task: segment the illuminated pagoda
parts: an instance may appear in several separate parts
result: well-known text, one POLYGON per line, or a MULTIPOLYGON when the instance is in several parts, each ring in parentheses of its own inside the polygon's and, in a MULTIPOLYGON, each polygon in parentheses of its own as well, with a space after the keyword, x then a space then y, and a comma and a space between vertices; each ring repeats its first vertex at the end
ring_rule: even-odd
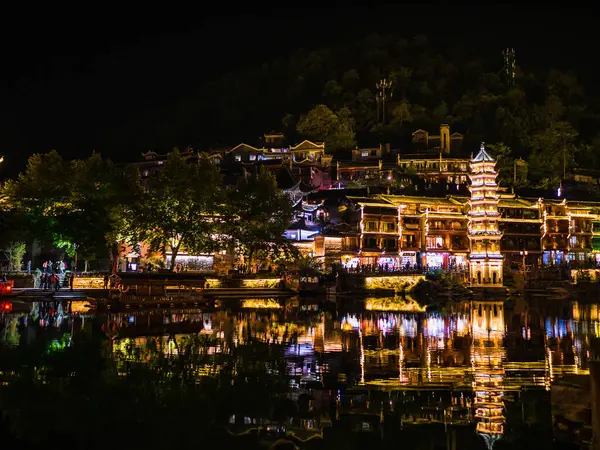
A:
POLYGON ((470 162, 471 196, 470 201, 468 235, 470 242, 470 279, 472 285, 495 286, 502 286, 502 267, 503 257, 500 251, 500 241, 503 233, 499 230, 499 215, 498 208, 499 198, 496 180, 495 160, 487 153, 483 141, 479 153, 470 162))

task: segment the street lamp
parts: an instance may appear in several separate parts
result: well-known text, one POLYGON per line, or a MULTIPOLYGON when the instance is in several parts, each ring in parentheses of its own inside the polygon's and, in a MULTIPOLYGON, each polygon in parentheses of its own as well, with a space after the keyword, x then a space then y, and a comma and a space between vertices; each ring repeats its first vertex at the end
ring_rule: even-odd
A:
POLYGON ((526 258, 528 254, 528 252, 527 250, 523 250, 519 252, 522 257, 522 268, 524 274, 526 271, 526 258))
POLYGON ((75 243, 73 243, 74 255, 74 262, 73 275, 75 275, 77 271, 77 244, 75 243))

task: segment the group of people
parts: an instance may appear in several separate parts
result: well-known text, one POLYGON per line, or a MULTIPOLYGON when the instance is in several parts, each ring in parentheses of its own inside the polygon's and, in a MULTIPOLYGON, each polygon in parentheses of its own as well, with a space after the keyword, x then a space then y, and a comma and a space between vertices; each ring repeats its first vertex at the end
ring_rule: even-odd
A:
MULTIPOLYGON (((58 291, 61 287, 61 281, 66 280, 69 287, 73 290, 74 272, 67 272, 68 266, 66 262, 62 261, 53 261, 47 260, 42 263, 41 274, 39 284, 39 288, 45 290, 51 290, 58 291)), ((30 270, 31 261, 28 264, 28 270, 30 270)))
MULTIPOLYGON (((50 272, 52 273, 42 273, 40 277, 40 288, 44 290, 51 290, 58 291, 61 286, 61 279, 57 273, 50 272)), ((73 271, 67 275, 68 284, 70 289, 73 290, 74 275, 73 271)))
POLYGON ((48 274, 49 273, 61 273, 61 274, 65 273, 68 267, 66 262, 60 261, 44 261, 42 265, 42 273, 48 274))

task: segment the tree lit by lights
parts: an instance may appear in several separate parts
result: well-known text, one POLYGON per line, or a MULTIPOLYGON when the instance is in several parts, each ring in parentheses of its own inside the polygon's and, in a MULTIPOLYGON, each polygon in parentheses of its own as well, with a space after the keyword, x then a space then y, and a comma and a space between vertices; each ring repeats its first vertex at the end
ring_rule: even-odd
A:
POLYGON ((61 352, 65 350, 70 347, 72 342, 70 333, 66 333, 59 339, 55 339, 51 340, 49 344, 47 349, 47 353, 54 353, 61 352))

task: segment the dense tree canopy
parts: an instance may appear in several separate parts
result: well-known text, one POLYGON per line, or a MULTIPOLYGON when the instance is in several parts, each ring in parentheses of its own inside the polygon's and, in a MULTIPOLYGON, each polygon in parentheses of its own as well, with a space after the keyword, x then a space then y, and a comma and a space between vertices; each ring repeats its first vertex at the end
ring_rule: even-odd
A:
POLYGON ((179 251, 184 248, 193 254, 210 253, 219 246, 218 236, 224 198, 222 187, 223 183, 218 170, 209 159, 202 157, 195 161, 189 162, 176 150, 170 153, 159 174, 142 196, 139 202, 134 203, 134 207, 130 209, 128 226, 131 243, 146 242, 153 250, 163 254, 170 250, 171 254, 170 270, 174 269, 179 251))
POLYGON ((441 49, 422 36, 406 39, 393 34, 371 36, 334 47, 309 50, 301 49, 290 55, 256 67, 241 68, 212 83, 201 86, 159 116, 143 118, 134 134, 148 140, 147 147, 154 148, 164 140, 166 145, 177 143, 180 136, 187 136, 184 143, 204 148, 237 144, 270 129, 281 129, 293 140, 308 137, 329 142, 328 150, 354 147, 354 140, 360 146, 376 146, 386 141, 398 148, 408 144, 414 129, 438 130, 440 123, 450 123, 452 130, 465 134, 465 140, 476 148, 477 142, 502 143, 509 147, 513 158, 522 158, 530 163, 529 177, 536 183, 545 184, 549 179, 563 177, 562 155, 566 147, 568 169, 573 167, 600 168, 599 116, 574 74, 553 70, 535 73, 525 72, 519 67, 518 52, 515 83, 505 79, 501 49, 497 49, 498 58, 486 63, 468 53, 470 49, 441 49), (377 122, 376 83, 384 76, 392 81, 392 92, 386 104, 386 123, 377 122))
POLYGON ((265 169, 252 176, 241 178, 237 185, 227 188, 217 166, 202 153, 190 158, 176 149, 170 153, 156 176, 142 181, 137 166, 116 166, 95 153, 86 159, 66 161, 56 151, 32 156, 26 170, 15 180, 7 182, 0 198, 2 217, 0 224, 0 251, 12 255, 22 242, 36 240, 62 250, 72 257, 77 253, 85 261, 110 256, 116 272, 119 255, 127 243, 135 248, 141 243, 147 244, 153 252, 172 255, 169 269, 173 270, 177 262, 177 255, 184 249, 194 255, 211 253, 231 244, 245 253, 250 259, 283 254, 293 254, 294 250, 285 239, 284 233, 292 218, 292 203, 279 188, 273 175, 265 169))
POLYGON ((356 144, 354 128, 355 126, 351 111, 346 107, 342 108, 336 114, 324 105, 318 105, 301 117, 296 129, 300 135, 315 141, 320 141, 324 142, 326 151, 332 153, 338 150, 345 150, 355 148, 356 144))
POLYGON ((228 234, 247 257, 250 265, 256 257, 294 255, 296 251, 295 247, 285 238, 284 233, 292 219, 292 204, 284 192, 277 188, 275 177, 262 167, 258 174, 243 177, 235 187, 230 190, 229 209, 228 234))
POLYGON ((12 233, 22 233, 21 239, 34 240, 51 243, 55 246, 64 250, 72 256, 77 252, 84 259, 95 259, 97 255, 105 256, 111 242, 120 234, 126 205, 130 205, 137 200, 139 192, 139 181, 135 171, 115 167, 109 160, 102 159, 100 155, 95 153, 86 159, 81 160, 65 161, 55 150, 45 154, 37 154, 30 157, 26 170, 15 180, 7 181, 3 193, 5 200, 3 212, 7 216, 12 233))

